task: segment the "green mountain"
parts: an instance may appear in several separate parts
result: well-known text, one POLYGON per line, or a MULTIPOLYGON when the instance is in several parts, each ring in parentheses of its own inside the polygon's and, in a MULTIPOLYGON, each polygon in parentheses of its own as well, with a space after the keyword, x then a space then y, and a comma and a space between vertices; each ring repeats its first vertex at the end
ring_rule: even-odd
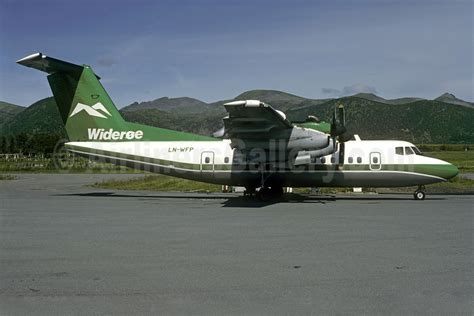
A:
POLYGON ((451 104, 466 106, 470 107, 474 107, 474 103, 465 101, 457 98, 452 94, 448 93, 444 93, 444 94, 433 100, 446 103, 451 104))
POLYGON ((5 102, 0 101, 0 126, 7 121, 11 120, 13 117, 25 109, 24 107, 5 102))
POLYGON ((474 143, 474 129, 472 123, 474 119, 474 109, 462 106, 427 100, 422 100, 404 104, 387 104, 368 100, 353 96, 334 100, 321 104, 310 104, 306 106, 291 110, 286 113, 288 118, 293 121, 303 121, 308 115, 317 114, 322 120, 330 121, 334 108, 340 102, 345 106, 345 119, 348 132, 352 134, 359 134, 362 139, 394 139, 405 140, 417 143, 474 143))
POLYGON ((364 99, 381 103, 390 104, 405 104, 423 100, 425 100, 421 98, 409 97, 393 99, 385 99, 374 94, 370 93, 359 93, 352 96, 364 99))
POLYGON ((55 134, 66 135, 64 127, 60 115, 53 97, 49 97, 36 102, 7 121, 0 127, 0 131, 2 135, 34 134, 55 134))
MULTIPOLYGON (((398 139, 411 141, 417 143, 474 143, 474 108, 456 104, 430 100, 407 98, 387 100, 371 94, 357 95, 336 99, 318 100, 305 98, 278 91, 266 90, 251 90, 240 95, 232 100, 257 99, 270 104, 276 108, 285 111, 289 119, 294 122, 304 121, 308 115, 314 115, 325 121, 330 121, 334 108, 338 102, 344 104, 346 111, 346 123, 349 133, 360 135, 362 139, 398 139)), ((227 114, 222 104, 231 100, 220 101, 208 104, 192 98, 161 98, 150 102, 135 103, 120 110, 126 120, 160 127, 206 135, 210 135, 223 126, 222 118, 227 114)), ((65 131, 53 98, 47 98, 37 102, 9 119, 0 128, 0 135, 35 134, 51 134, 65 136, 65 131)))
POLYGON ((250 90, 239 95, 232 100, 259 100, 268 104, 270 104, 275 108, 279 110, 286 111, 293 108, 298 107, 305 102, 311 101, 313 105, 314 104, 322 104, 332 99, 309 99, 291 94, 279 91, 273 90, 250 90))
POLYGON ((223 107, 220 110, 197 113, 189 113, 176 111, 168 112, 155 109, 149 109, 133 111, 120 111, 125 120, 138 123, 159 127, 181 131, 195 133, 208 136, 223 126, 222 118, 225 116, 225 111, 223 107))
POLYGON ((153 109, 161 111, 169 112, 184 111, 190 113, 196 113, 202 111, 207 111, 213 107, 208 104, 196 99, 186 97, 172 98, 164 97, 152 101, 140 102, 141 103, 136 102, 132 104, 121 109, 122 112, 132 112, 136 111, 153 109))

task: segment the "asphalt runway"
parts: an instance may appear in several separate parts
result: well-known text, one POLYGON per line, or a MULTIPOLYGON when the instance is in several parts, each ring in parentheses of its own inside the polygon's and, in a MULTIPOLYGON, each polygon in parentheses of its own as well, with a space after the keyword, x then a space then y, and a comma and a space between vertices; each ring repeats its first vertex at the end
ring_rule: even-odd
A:
POLYGON ((234 194, 198 194, 100 190, 83 186, 106 178, 129 177, 129 175, 20 175, 17 180, 0 181, 0 315, 137 314, 243 314, 276 315, 291 314, 449 314, 470 315, 474 314, 473 250, 474 196, 460 195, 456 196, 428 195, 426 201, 414 201, 410 195, 393 195, 291 196, 281 203, 266 204, 234 194))

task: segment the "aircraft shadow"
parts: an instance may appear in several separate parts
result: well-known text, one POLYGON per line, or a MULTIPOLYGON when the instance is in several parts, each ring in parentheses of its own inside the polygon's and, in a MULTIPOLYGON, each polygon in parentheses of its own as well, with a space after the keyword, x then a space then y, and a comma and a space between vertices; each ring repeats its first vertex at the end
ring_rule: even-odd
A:
POLYGON ((311 196, 296 194, 286 194, 281 198, 269 201, 261 201, 253 196, 235 196, 237 195, 229 196, 222 195, 183 193, 179 194, 170 194, 150 195, 130 193, 122 194, 124 193, 106 192, 89 192, 85 193, 54 194, 56 196, 71 196, 94 197, 117 198, 159 199, 208 200, 225 200, 220 204, 224 207, 241 207, 256 208, 263 207, 278 203, 319 203, 324 204, 328 202, 336 201, 335 197, 331 196, 311 196))
MULTIPOLYGON (((210 194, 179 193, 173 194, 160 194, 158 195, 134 193, 119 193, 107 191, 108 192, 92 192, 80 193, 58 194, 54 196, 78 196, 89 197, 122 198, 155 199, 170 199, 201 200, 225 200, 220 204, 224 207, 239 207, 258 208, 267 206, 278 203, 314 203, 323 204, 340 201, 378 201, 413 200, 412 196, 402 194, 398 196, 384 196, 384 194, 369 196, 366 195, 362 196, 311 195, 295 194, 297 193, 286 194, 281 198, 266 202, 260 201, 255 197, 245 196, 228 196, 221 194, 216 195, 210 194)), ((445 200, 445 198, 429 196, 429 200, 445 200)))

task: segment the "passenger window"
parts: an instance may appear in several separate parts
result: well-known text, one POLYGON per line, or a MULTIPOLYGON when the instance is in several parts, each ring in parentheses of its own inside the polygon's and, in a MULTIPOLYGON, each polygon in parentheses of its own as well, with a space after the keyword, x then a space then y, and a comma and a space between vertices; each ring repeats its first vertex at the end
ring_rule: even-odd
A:
POLYGON ((205 163, 210 163, 210 158, 209 157, 205 157, 205 163))
POLYGON ((372 163, 374 164, 378 164, 378 157, 375 157, 375 155, 372 159, 372 163))
POLYGON ((320 159, 322 164, 324 164, 326 161, 325 157, 323 157, 320 159))
POLYGON ((224 159, 224 163, 229 163, 229 157, 225 157, 224 159))
POLYGON ((395 153, 398 155, 404 155, 403 147, 396 147, 395 149, 395 153))
POLYGON ((414 154, 413 150, 409 147, 405 147, 405 151, 406 155, 412 155, 414 154))
POLYGON ((357 157, 357 163, 362 163, 362 158, 361 157, 357 157))
POLYGON ((353 157, 349 157, 348 159, 348 163, 353 163, 353 157))
POLYGON ((331 163, 335 163, 335 157, 331 157, 331 163))

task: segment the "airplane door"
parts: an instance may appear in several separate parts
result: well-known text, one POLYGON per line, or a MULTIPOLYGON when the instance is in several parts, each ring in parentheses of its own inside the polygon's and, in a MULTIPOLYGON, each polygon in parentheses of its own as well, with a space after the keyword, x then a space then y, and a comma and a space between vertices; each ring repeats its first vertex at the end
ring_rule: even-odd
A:
POLYGON ((214 152, 208 151, 206 151, 201 153, 201 162, 200 166, 201 172, 206 171, 214 172, 214 152))
POLYGON ((371 152, 370 155, 369 160, 370 158, 370 170, 380 170, 381 168, 381 154, 378 152, 371 152))

